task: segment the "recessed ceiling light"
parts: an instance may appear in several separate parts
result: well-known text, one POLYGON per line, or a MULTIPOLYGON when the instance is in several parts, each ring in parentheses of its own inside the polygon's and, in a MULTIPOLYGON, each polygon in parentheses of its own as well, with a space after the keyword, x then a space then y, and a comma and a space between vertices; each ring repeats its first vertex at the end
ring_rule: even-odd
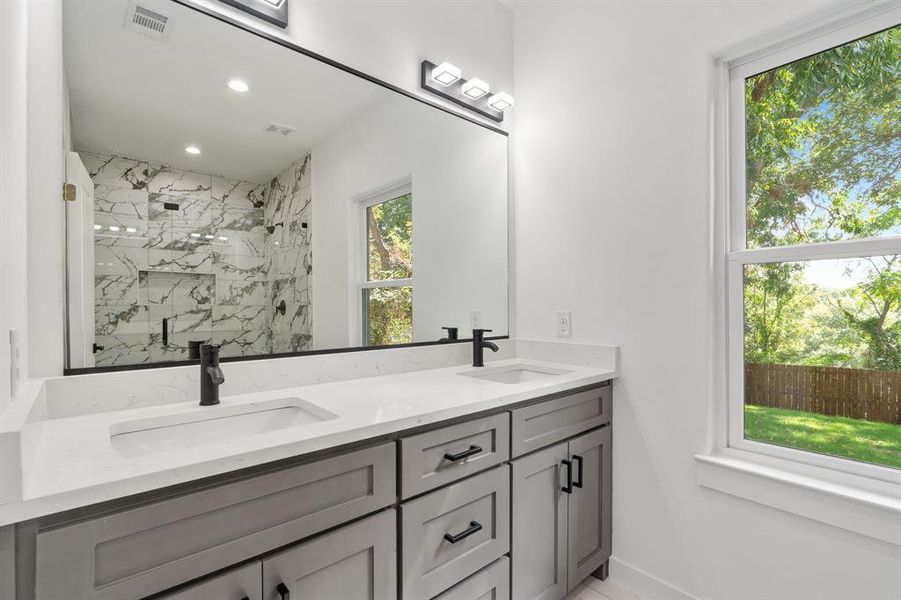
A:
POLYGON ((200 148, 192 145, 185 148, 185 152, 186 152, 193 155, 199 155, 201 152, 200 148))
POLYGON ((228 86, 231 90, 242 93, 248 91, 249 87, 245 81, 238 79, 233 79, 228 81, 228 86))
POLYGON ((514 106, 514 100, 512 96, 503 92, 491 95, 488 101, 489 106, 499 111, 503 111, 514 106))
POLYGON ((463 94, 472 99, 477 99, 485 95, 490 91, 490 87, 488 83, 478 78, 472 78, 462 85, 462 90, 463 94))
POLYGON ((432 70, 432 76, 435 81, 445 86, 449 85, 457 81, 461 76, 461 69, 448 62, 443 62, 432 70))

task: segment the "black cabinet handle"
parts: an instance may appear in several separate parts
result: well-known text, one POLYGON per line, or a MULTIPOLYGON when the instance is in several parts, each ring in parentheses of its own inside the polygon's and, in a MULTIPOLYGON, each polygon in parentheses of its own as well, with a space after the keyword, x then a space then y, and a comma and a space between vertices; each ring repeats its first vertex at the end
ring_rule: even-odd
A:
POLYGON ((574 481, 572 485, 576 488, 583 488, 583 457, 577 455, 573 455, 572 460, 577 461, 577 481, 574 481))
POLYGON ((462 451, 456 454, 446 453, 444 454, 444 458, 450 461, 456 462, 463 459, 480 453, 483 449, 479 446, 475 445, 471 445, 468 450, 462 451))
POLYGON ((280 583, 276 586, 276 590, 279 595, 281 600, 290 600, 290 591, 284 583, 280 583))
POLYGON ((573 482, 572 465, 571 461, 565 459, 560 462, 566 467, 566 485, 562 486, 562 489, 565 493, 572 494, 573 490, 573 482))
POLYGON ((482 529, 482 525, 476 521, 471 521, 469 527, 465 530, 455 535, 448 533, 444 533, 444 539, 450 543, 454 544, 474 534, 482 529))

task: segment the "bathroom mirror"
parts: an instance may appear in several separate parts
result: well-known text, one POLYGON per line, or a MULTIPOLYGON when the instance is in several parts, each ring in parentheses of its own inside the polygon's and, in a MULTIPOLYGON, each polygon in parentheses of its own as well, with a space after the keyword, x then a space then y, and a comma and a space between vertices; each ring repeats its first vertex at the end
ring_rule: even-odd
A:
POLYGON ((172 0, 139 0, 135 2, 66 2, 63 15, 67 145, 67 352, 69 373, 88 368, 118 368, 189 360, 190 340, 219 344, 224 359, 438 341, 453 326, 466 338, 474 324, 507 335, 507 135, 278 42, 172 0))

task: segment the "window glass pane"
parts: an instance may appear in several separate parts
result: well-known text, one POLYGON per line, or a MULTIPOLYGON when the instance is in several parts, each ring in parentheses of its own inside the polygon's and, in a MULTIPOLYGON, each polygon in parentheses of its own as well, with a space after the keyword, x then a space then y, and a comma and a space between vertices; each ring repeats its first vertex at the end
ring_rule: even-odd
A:
POLYGON ((367 345, 387 345, 412 343, 412 286, 401 286, 400 287, 368 288, 363 290, 364 321, 367 345))
POLYGON ((391 200, 367 208, 367 275, 369 281, 392 279, 412 278, 412 194, 406 194, 391 200))
POLYGON ((901 254, 863 258, 749 265, 744 270, 745 438, 894 467, 901 468, 901 254))
POLYGON ((748 248, 901 235, 901 30, 899 26, 745 79, 746 134, 746 190, 747 244, 748 248))

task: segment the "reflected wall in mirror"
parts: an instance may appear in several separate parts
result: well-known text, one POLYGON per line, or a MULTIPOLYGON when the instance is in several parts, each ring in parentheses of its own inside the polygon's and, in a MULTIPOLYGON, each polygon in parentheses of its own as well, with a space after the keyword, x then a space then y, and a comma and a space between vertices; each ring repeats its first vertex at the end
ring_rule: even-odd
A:
POLYGON ((127 2, 64 3, 64 54, 68 102, 67 180, 76 200, 67 203, 68 355, 70 368, 119 366, 187 360, 189 340, 220 344, 223 358, 439 340, 445 325, 468 331, 475 320, 499 335, 507 334, 507 137, 171 0, 140 0, 140 5, 167 18, 164 35, 149 35, 129 23, 127 2))

